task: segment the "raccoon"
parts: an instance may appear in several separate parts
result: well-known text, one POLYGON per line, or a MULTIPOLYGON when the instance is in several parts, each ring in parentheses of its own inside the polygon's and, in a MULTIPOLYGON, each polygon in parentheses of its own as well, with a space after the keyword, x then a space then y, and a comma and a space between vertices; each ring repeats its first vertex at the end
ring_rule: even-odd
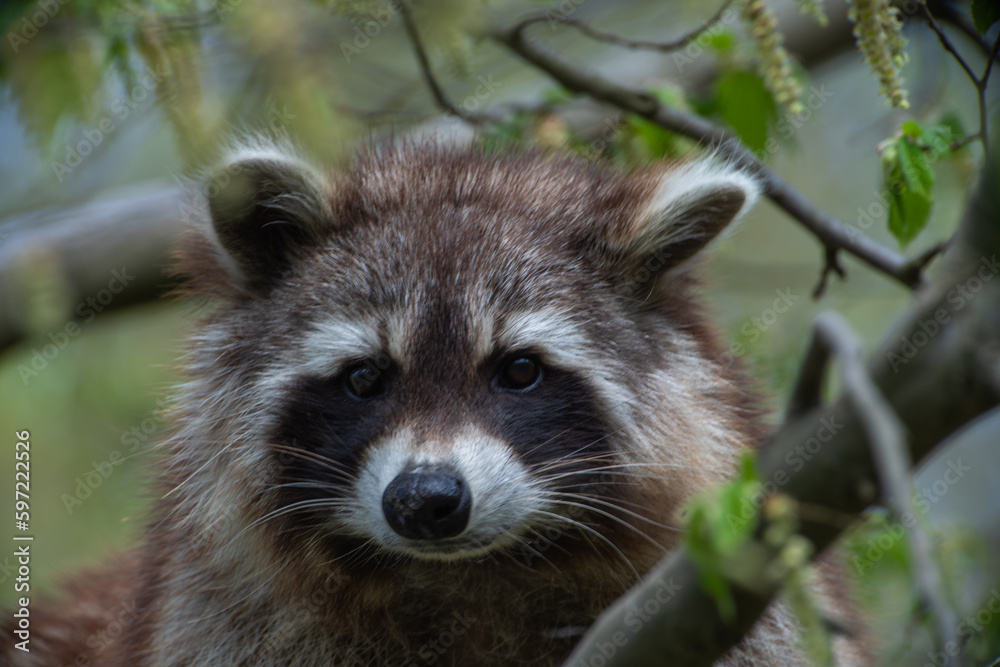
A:
MULTIPOLYGON (((680 542, 679 508, 695 493, 734 474, 741 451, 758 443, 765 429, 748 381, 726 358, 720 337, 704 315, 692 270, 705 247, 754 203, 762 189, 754 176, 714 157, 623 172, 553 154, 412 143, 364 151, 347 170, 325 172, 283 146, 259 142, 242 147, 205 182, 205 222, 189 232, 178 253, 187 293, 213 303, 191 337, 172 435, 163 443, 155 506, 141 546, 104 570, 78 579, 66 600, 36 611, 31 654, 7 649, 10 664, 146 666, 214 665, 385 666, 548 666, 560 664, 599 613, 680 542)), ((803 665, 795 623, 774 604, 753 632, 719 665, 803 665)), ((863 651, 838 639, 841 664, 866 665, 863 651)))

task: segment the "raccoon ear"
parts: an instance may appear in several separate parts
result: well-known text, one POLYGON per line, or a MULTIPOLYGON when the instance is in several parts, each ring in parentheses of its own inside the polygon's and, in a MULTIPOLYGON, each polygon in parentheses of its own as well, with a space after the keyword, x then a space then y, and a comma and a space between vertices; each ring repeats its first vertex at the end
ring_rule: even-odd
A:
POLYGON ((617 268, 625 282, 639 288, 676 269, 698 254, 730 224, 748 210, 760 195, 761 185, 755 177, 730 165, 712 160, 704 160, 675 167, 662 176, 645 208, 620 229, 620 237, 610 240, 622 261, 617 268))
POLYGON ((320 174, 309 165, 276 149, 254 149, 238 153, 210 176, 205 187, 212 224, 219 244, 233 262, 244 281, 253 288, 264 288, 283 273, 298 252, 321 241, 325 230, 330 228, 333 219, 329 186, 320 174))

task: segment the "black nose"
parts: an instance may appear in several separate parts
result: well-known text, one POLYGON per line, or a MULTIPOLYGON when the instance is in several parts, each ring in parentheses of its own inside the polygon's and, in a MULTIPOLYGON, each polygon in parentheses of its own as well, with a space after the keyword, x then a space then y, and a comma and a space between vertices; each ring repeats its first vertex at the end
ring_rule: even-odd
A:
POLYGON ((445 466, 420 466, 396 476, 385 489, 382 500, 383 512, 391 528, 405 538, 417 540, 441 539, 457 535, 463 531, 468 523, 471 507, 471 495, 467 485, 453 468, 445 466))

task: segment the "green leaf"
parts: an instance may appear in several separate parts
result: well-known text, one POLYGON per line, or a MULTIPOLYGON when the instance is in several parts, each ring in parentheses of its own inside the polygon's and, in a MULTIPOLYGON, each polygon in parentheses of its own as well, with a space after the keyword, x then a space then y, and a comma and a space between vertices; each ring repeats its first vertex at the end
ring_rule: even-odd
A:
POLYGON ((735 615, 735 606, 726 574, 732 565, 731 557, 753 534, 759 522, 759 514, 756 504, 759 499, 760 481, 753 455, 747 454, 742 461, 740 477, 692 501, 689 510, 685 543, 689 555, 699 568, 702 587, 713 597, 722 617, 730 621, 735 615))
POLYGON ((933 202, 931 191, 934 183, 934 173, 929 161, 929 157, 922 147, 904 135, 885 148, 882 161, 883 172, 889 196, 889 229, 899 242, 901 247, 905 247, 926 225, 933 202))
POLYGON ((904 134, 912 138, 918 138, 923 132, 923 128, 919 124, 914 121, 905 121, 901 127, 904 134))
POLYGON ((639 116, 629 115, 626 121, 627 127, 646 149, 651 156, 658 159, 669 156, 674 154, 678 136, 674 133, 661 127, 654 123, 639 116))
POLYGON ((993 24, 1000 20, 1000 4, 995 0, 973 0, 971 8, 972 17, 976 28, 984 36, 993 24))
POLYGON ((929 161, 932 162, 946 155, 951 152, 951 144, 962 136, 955 133, 951 127, 945 124, 941 124, 924 130, 917 144, 925 150, 929 161))
POLYGON ((731 51, 734 43, 734 38, 732 33, 727 30, 723 30, 708 36, 707 45, 710 48, 721 54, 725 54, 731 51))
POLYGON ((763 152, 767 141, 769 125, 777 115, 776 105, 762 78, 754 73, 743 71, 734 71, 724 75, 718 80, 715 93, 717 109, 727 124, 733 129, 748 148, 757 153, 763 152))
POLYGON ((948 128, 951 134, 952 142, 966 136, 967 133, 964 125, 956 112, 952 111, 945 114, 940 120, 940 125, 948 128))

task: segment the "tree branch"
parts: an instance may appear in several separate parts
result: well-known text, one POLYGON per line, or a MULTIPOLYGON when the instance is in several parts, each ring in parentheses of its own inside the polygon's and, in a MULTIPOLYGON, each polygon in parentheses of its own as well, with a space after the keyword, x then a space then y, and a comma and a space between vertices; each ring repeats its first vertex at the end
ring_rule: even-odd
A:
POLYGON ((648 119, 662 127, 691 138, 713 148, 728 158, 755 172, 762 178, 767 195, 779 206, 813 233, 827 248, 849 252, 876 269, 912 289, 921 285, 922 277, 906 270, 906 261, 902 256, 860 235, 851 233, 846 226, 814 205, 773 171, 762 163, 726 130, 703 118, 664 105, 650 95, 623 87, 593 72, 567 63, 537 42, 526 37, 520 23, 507 28, 495 27, 489 28, 489 35, 572 91, 583 93, 597 100, 648 119))
POLYGON ((615 34, 595 29, 584 21, 553 13, 552 11, 539 12, 522 18, 515 27, 519 31, 530 25, 544 21, 561 23, 575 27, 584 34, 596 40, 618 45, 633 49, 643 49, 664 52, 669 52, 682 48, 714 24, 721 20, 724 13, 732 4, 733 0, 726 0, 713 16, 699 26, 673 40, 662 42, 629 39, 615 34))
MULTIPOLYGON (((924 458, 943 440, 1000 402, 1000 280, 981 281, 983 288, 956 310, 946 296, 987 266, 997 274, 1000 230, 995 224, 1000 215, 1000 168, 987 166, 943 268, 868 363, 867 374, 887 403, 882 410, 896 415, 909 435, 909 453, 915 462, 924 458), (901 341, 910 340, 918 333, 928 341, 914 356, 906 357, 900 352, 901 341), (936 335, 928 336, 924 325, 944 313, 947 318, 936 335)), ((617 636, 615 655, 604 663, 609 667, 644 664, 712 665, 748 632, 775 590, 751 592, 734 586, 736 621, 728 623, 720 617, 714 600, 701 589, 698 569, 684 552, 678 552, 656 567, 597 620, 565 665, 587 664, 604 643, 617 636), (626 621, 629 613, 652 599, 663 602, 659 612, 637 630, 626 621), (662 592, 669 589, 672 593, 664 603, 662 592)), ((786 420, 770 437, 758 455, 761 477, 804 505, 824 507, 831 512, 856 516, 877 499, 873 492, 882 477, 873 440, 875 422, 866 413, 865 398, 848 393, 830 406, 819 407, 818 379, 827 353, 815 344, 810 347, 786 420)), ((821 551, 837 537, 843 526, 801 513, 801 533, 821 551)), ((893 497, 903 501, 910 495, 896 491, 893 497)), ((951 626, 946 637, 958 630, 951 626)))
POLYGON ((469 113, 452 103, 444 92, 433 73, 426 50, 413 16, 410 0, 401 0, 400 8, 407 34, 412 45, 420 67, 421 72, 439 107, 448 113, 472 124, 479 124, 488 119, 483 116, 469 113))
POLYGON ((919 2, 918 5, 931 29, 936 35, 943 48, 956 60, 976 88, 979 109, 980 125, 978 136, 982 143, 984 152, 988 153, 990 146, 988 135, 988 126, 989 122, 986 98, 986 90, 996 57, 1000 48, 1000 36, 997 37, 991 49, 987 54, 986 65, 983 73, 980 77, 974 72, 971 66, 962 56, 944 31, 937 22, 929 7, 923 2, 919 2))
POLYGON ((813 291, 812 297, 817 300, 822 297, 825 292, 830 274, 835 273, 843 280, 846 276, 846 271, 839 262, 839 257, 837 249, 826 246, 824 248, 824 264, 819 281, 813 291))
MULTIPOLYGON (((815 340, 827 353, 834 352, 839 361, 846 394, 864 427, 865 434, 872 447, 882 489, 897 519, 917 515, 913 502, 909 471, 912 467, 907 449, 905 428, 872 380, 863 364, 863 348, 861 343, 842 319, 833 313, 823 313, 817 320, 814 328, 815 340)), ((934 559, 932 544, 920 521, 916 521, 906 532, 913 554, 915 575, 923 599, 931 611, 934 620, 937 645, 940 651, 953 639, 956 631, 956 617, 942 595, 943 583, 934 559)))
POLYGON ((943 20, 953 25, 963 33, 977 46, 984 56, 996 58, 996 54, 989 43, 981 36, 970 18, 968 12, 964 13, 957 8, 953 2, 947 1, 930 2, 930 9, 943 20))
MULTIPOLYGON (((99 304, 101 312, 154 299, 162 295, 169 283, 165 275, 170 259, 170 251, 182 229, 184 201, 179 187, 160 187, 156 189, 146 189, 63 209, 47 209, 5 220, 2 229, 6 236, 0 240, 0 351, 26 337, 62 331, 66 323, 82 319, 78 306, 105 291, 115 269, 132 277, 108 303, 99 304), (39 331, 31 321, 30 292, 36 279, 47 282, 62 293, 55 296, 54 305, 64 307, 48 317, 54 329, 39 331)), ((99 311, 88 306, 87 313, 99 311)))

